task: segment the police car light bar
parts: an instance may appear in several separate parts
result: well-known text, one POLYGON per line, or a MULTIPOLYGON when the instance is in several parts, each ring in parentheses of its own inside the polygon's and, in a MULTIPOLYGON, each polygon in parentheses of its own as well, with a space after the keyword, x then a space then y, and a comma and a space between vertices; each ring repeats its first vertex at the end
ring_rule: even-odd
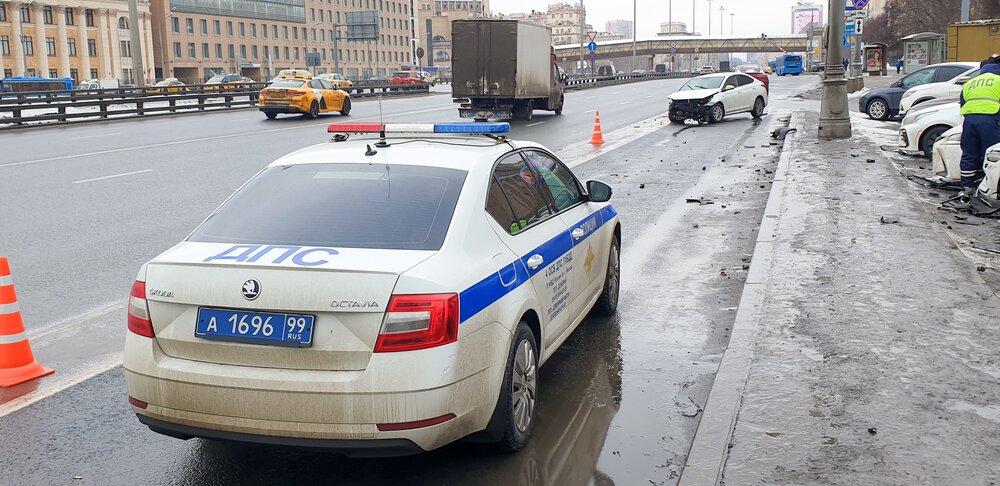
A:
POLYGON ((510 125, 504 122, 496 123, 470 122, 452 122, 450 123, 422 124, 392 124, 370 123, 333 123, 328 125, 328 133, 354 133, 358 134, 371 133, 383 134, 422 133, 478 134, 498 134, 510 132, 510 125))

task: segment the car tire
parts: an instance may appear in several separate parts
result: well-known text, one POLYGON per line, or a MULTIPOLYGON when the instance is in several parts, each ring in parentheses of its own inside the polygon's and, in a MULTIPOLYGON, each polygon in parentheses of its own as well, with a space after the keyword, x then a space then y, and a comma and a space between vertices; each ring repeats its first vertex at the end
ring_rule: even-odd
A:
POLYGON ((592 310, 599 315, 610 316, 616 313, 619 299, 620 281, 620 243, 616 234, 612 239, 611 245, 609 249, 608 265, 602 292, 592 310))
POLYGON ((725 108, 722 102, 718 102, 710 108, 709 117, 709 123, 718 123, 722 121, 725 115, 725 108))
POLYGON ((352 107, 350 98, 345 98, 343 101, 342 107, 339 113, 343 116, 349 116, 352 107))
POLYGON ((555 108, 554 113, 557 115, 561 115, 563 111, 564 101, 564 97, 562 96, 561 95, 558 106, 555 108))
POLYGON ((313 119, 317 119, 319 115, 319 105, 317 102, 313 101, 310 106, 309 112, 307 114, 308 118, 313 119))
POLYGON ((685 123, 686 119, 687 118, 674 116, 673 114, 669 114, 668 117, 671 123, 683 125, 685 123))
POLYGON ((521 321, 515 330, 511 347, 506 360, 506 368, 498 402, 493 416, 501 421, 502 436, 490 445, 495 449, 506 452, 514 452, 523 449, 530 438, 534 424, 537 395, 538 361, 537 340, 525 321, 521 321))
POLYGON ((763 97, 757 97, 755 101, 752 109, 750 115, 755 119, 759 119, 763 116, 765 107, 765 103, 763 97))
POLYGON ((933 155, 933 145, 943 134, 952 127, 941 125, 936 125, 938 126, 933 126, 925 130, 921 137, 919 147, 923 153, 925 158, 932 159, 933 155))
POLYGON ((883 121, 889 119, 889 108, 886 100, 880 98, 876 98, 869 101, 866 107, 866 113, 871 119, 883 121))
POLYGON ((276 112, 270 111, 264 111, 265 115, 268 120, 273 120, 276 118, 277 114, 276 112))
POLYGON ((533 100, 528 100, 524 106, 524 112, 523 117, 525 121, 529 121, 533 120, 534 103, 533 100))

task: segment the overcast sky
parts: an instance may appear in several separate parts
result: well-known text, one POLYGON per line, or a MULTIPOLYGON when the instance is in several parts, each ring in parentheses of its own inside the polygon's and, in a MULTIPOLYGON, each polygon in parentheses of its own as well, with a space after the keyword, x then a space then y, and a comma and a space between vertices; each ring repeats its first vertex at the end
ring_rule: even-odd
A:
MULTIPOLYGON (((774 35, 791 33, 791 7, 797 4, 798 0, 713 0, 711 4, 712 35, 718 35, 720 23, 719 6, 724 6, 724 33, 730 34, 730 12, 736 15, 732 18, 736 35, 747 36, 758 36, 762 32, 774 35)), ((638 23, 638 38, 653 37, 658 32, 660 23, 668 21, 668 4, 673 3, 673 20, 687 23, 690 32, 693 4, 697 9, 697 22, 696 31, 704 35, 708 33, 707 15, 709 11, 709 0, 640 0, 636 0, 638 23)), ((603 30, 606 20, 633 18, 632 2, 625 0, 583 0, 587 11, 587 22, 593 25, 596 30, 603 30)), ((490 8, 495 13, 529 12, 533 9, 545 12, 549 3, 557 3, 544 0, 490 0, 490 8)), ((827 1, 812 0, 825 10, 827 1)), ((563 0, 567 3, 578 3, 579 0, 563 0)))

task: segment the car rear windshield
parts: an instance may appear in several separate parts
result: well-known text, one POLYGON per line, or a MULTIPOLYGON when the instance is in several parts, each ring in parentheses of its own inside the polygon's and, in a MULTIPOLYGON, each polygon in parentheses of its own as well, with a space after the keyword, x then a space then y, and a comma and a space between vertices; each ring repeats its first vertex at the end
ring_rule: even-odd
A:
POLYGON ((743 65, 738 68, 738 72, 747 73, 761 73, 762 71, 761 67, 757 65, 743 65))
POLYGON ((269 87, 276 88, 295 88, 300 87, 304 85, 304 81, 298 80, 279 80, 272 83, 269 87))
POLYGON ((189 241, 223 243, 422 250, 438 250, 442 245, 467 173, 461 170, 421 166, 374 164, 304 164, 267 168, 236 193, 189 236, 189 241))
POLYGON ((712 76, 710 77, 699 77, 692 79, 685 84, 681 89, 682 90, 714 89, 719 88, 721 85, 724 78, 717 76, 712 76))
POLYGON ((394 72, 394 77, 403 78, 407 78, 411 76, 411 73, 405 72, 396 72, 395 74, 394 72))
POLYGON ((212 77, 206 82, 208 83, 212 83, 221 82, 225 79, 226 75, 217 75, 212 77))

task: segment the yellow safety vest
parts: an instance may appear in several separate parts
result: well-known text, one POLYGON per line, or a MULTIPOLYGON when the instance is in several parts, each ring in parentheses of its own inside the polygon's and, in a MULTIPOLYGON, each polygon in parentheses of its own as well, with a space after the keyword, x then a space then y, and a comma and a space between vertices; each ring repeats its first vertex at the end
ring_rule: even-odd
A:
POLYGON ((963 95, 965 100, 965 104, 961 110, 961 115, 979 114, 990 115, 997 114, 1000 110, 1000 76, 991 73, 987 73, 976 77, 967 82, 963 88, 963 95))

